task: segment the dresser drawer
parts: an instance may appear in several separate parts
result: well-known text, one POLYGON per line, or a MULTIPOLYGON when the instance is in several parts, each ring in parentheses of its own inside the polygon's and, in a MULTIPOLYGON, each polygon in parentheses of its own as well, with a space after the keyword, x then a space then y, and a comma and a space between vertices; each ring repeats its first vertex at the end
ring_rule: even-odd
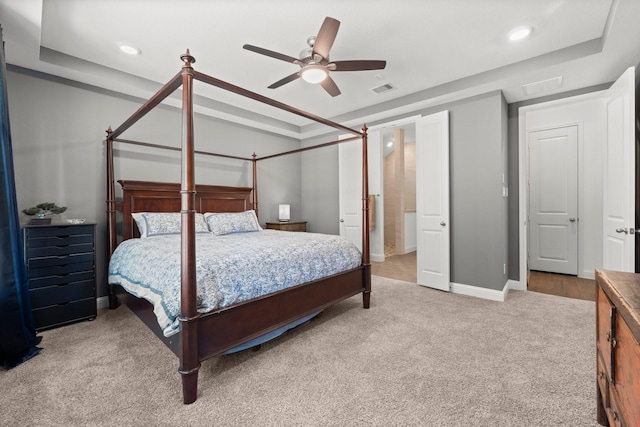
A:
POLYGON ((79 225, 67 226, 63 225, 57 226, 44 226, 30 227, 26 228, 27 238, 32 239, 43 237, 53 237, 51 236, 66 238, 70 236, 83 235, 89 235, 93 237, 94 224, 88 224, 86 225, 79 225))
POLYGON ((610 379, 612 371, 611 366, 611 358, 612 354, 611 350, 612 328, 612 310, 616 310, 613 305, 602 289, 598 286, 596 303, 597 311, 597 317, 596 342, 597 348, 603 359, 605 371, 610 379))
POLYGON ((95 297, 95 289, 93 279, 85 281, 75 282, 54 286, 43 287, 30 290, 31 305, 33 309, 54 305, 64 304, 76 300, 91 298, 95 297))
POLYGON ((610 407, 609 396, 609 378, 608 373, 606 370, 602 356, 602 355, 598 350, 597 359, 597 381, 600 395, 601 395, 603 406, 606 408, 610 407))
POLYGON ((266 223, 267 229, 271 229, 283 231, 306 232, 306 228, 307 222, 305 221, 296 221, 292 222, 280 222, 274 223, 268 222, 266 223))
POLYGON ((633 335, 627 324, 618 313, 616 332, 615 359, 616 366, 615 373, 615 387, 618 399, 617 404, 622 415, 627 425, 632 426, 640 426, 640 345, 633 335))
POLYGON ((39 269, 43 267, 56 266, 62 266, 70 264, 80 263, 93 262, 94 256, 93 252, 87 252, 89 253, 74 254, 59 256, 36 258, 29 259, 26 266, 30 269, 39 269))
POLYGON ((58 256, 81 253, 93 252, 94 248, 92 240, 90 243, 76 244, 72 244, 55 246, 29 247, 27 255, 28 259, 31 259, 43 257, 58 256))
POLYGON ((610 427, 627 427, 627 424, 624 422, 622 414, 617 402, 617 396, 614 389, 611 387, 609 402, 610 404, 608 408, 606 408, 606 412, 609 424, 610 427))
MULTIPOLYGON (((83 235, 60 236, 36 237, 28 237, 28 245, 29 249, 51 246, 63 246, 81 244, 89 244, 93 245, 94 239, 93 234, 81 234, 83 235)), ((28 254, 26 255, 29 257, 32 255, 28 254)))
POLYGON ((48 306, 43 308, 33 309, 32 311, 35 324, 36 330, 40 331, 59 326, 67 323, 94 318, 96 317, 96 302, 94 297, 82 300, 76 301, 65 304, 48 306))
POLYGON ((86 271, 90 270, 93 274, 94 264, 92 258, 90 262, 84 262, 50 266, 39 268, 34 268, 29 265, 27 272, 29 279, 50 276, 61 276, 69 273, 86 271))
POLYGON ((92 282, 94 279, 94 273, 91 264, 86 269, 87 271, 76 272, 64 274, 39 277, 35 277, 28 280, 29 288, 31 290, 45 287, 63 285, 68 283, 91 280, 92 282))

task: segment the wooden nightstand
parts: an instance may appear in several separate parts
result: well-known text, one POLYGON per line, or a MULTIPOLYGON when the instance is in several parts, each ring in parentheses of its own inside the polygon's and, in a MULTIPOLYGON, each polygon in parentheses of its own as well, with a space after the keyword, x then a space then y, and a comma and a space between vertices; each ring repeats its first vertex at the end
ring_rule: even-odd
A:
POLYGON ((285 222, 266 222, 267 229, 271 229, 283 231, 306 232, 306 227, 307 221, 289 221, 285 222))

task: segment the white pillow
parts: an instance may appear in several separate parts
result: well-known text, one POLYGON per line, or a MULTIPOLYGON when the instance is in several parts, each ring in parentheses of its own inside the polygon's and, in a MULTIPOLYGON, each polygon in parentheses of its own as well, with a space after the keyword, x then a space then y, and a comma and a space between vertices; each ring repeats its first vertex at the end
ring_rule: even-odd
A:
POLYGON ((224 235, 233 233, 259 231, 262 230, 254 210, 250 210, 242 212, 210 213, 203 214, 210 231, 216 235, 224 235))
MULTIPOLYGON (((160 235, 177 234, 181 234, 181 213, 177 212, 140 212, 131 214, 136 223, 140 232, 140 237, 148 237, 160 235)), ((195 223, 196 233, 208 233, 209 229, 202 213, 195 213, 195 223)))

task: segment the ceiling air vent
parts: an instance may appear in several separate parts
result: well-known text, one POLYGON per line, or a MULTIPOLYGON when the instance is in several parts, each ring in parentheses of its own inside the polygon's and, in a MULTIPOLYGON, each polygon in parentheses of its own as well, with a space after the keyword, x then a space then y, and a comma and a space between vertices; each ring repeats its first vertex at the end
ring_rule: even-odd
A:
POLYGON ((562 76, 558 76, 553 78, 541 81, 523 85, 523 90, 525 95, 532 95, 538 93, 545 92, 557 89, 562 86, 562 76))
POLYGON ((397 89, 395 86, 389 83, 387 83, 382 85, 371 89, 374 93, 379 94, 389 91, 397 89))

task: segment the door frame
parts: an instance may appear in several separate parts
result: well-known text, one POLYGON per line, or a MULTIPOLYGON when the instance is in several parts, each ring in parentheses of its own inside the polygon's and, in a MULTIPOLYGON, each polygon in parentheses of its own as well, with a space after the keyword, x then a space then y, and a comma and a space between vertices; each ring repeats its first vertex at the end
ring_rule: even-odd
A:
MULTIPOLYGON (((529 230, 527 216, 529 209, 529 194, 528 187, 529 167, 528 144, 528 131, 541 129, 527 129, 527 113, 534 111, 578 104, 587 101, 604 101, 607 96, 607 90, 604 90, 521 107, 518 112, 519 132, 519 212, 518 216, 519 244, 519 283, 510 285, 510 289, 526 290, 528 281, 528 251, 529 247, 528 234, 529 230)), ((575 121, 550 125, 545 128, 551 128, 578 124, 578 131, 579 145, 584 139, 583 123, 575 121)), ((582 261, 579 257, 578 264, 578 275, 582 273, 582 261)), ((579 185, 583 177, 583 171, 579 168, 579 185)), ((580 151, 580 144, 578 150, 580 151)))
MULTIPOLYGON (((389 122, 373 125, 368 128, 368 133, 377 132, 382 132, 383 128, 404 127, 408 125, 413 125, 415 129, 417 120, 423 116, 419 115, 415 115, 389 122)), ((382 141, 379 146, 380 152, 380 162, 378 165, 380 169, 377 173, 380 179, 380 188, 379 195, 376 199, 376 209, 379 209, 383 211, 385 195, 384 194, 384 158, 383 154, 384 150, 384 144, 382 141)), ((384 262, 386 258, 384 255, 384 214, 382 213, 376 220, 376 229, 378 226, 382 241, 382 259, 371 259, 374 261, 384 262)), ((370 177, 372 173, 372 166, 370 163, 369 169, 370 177)))

